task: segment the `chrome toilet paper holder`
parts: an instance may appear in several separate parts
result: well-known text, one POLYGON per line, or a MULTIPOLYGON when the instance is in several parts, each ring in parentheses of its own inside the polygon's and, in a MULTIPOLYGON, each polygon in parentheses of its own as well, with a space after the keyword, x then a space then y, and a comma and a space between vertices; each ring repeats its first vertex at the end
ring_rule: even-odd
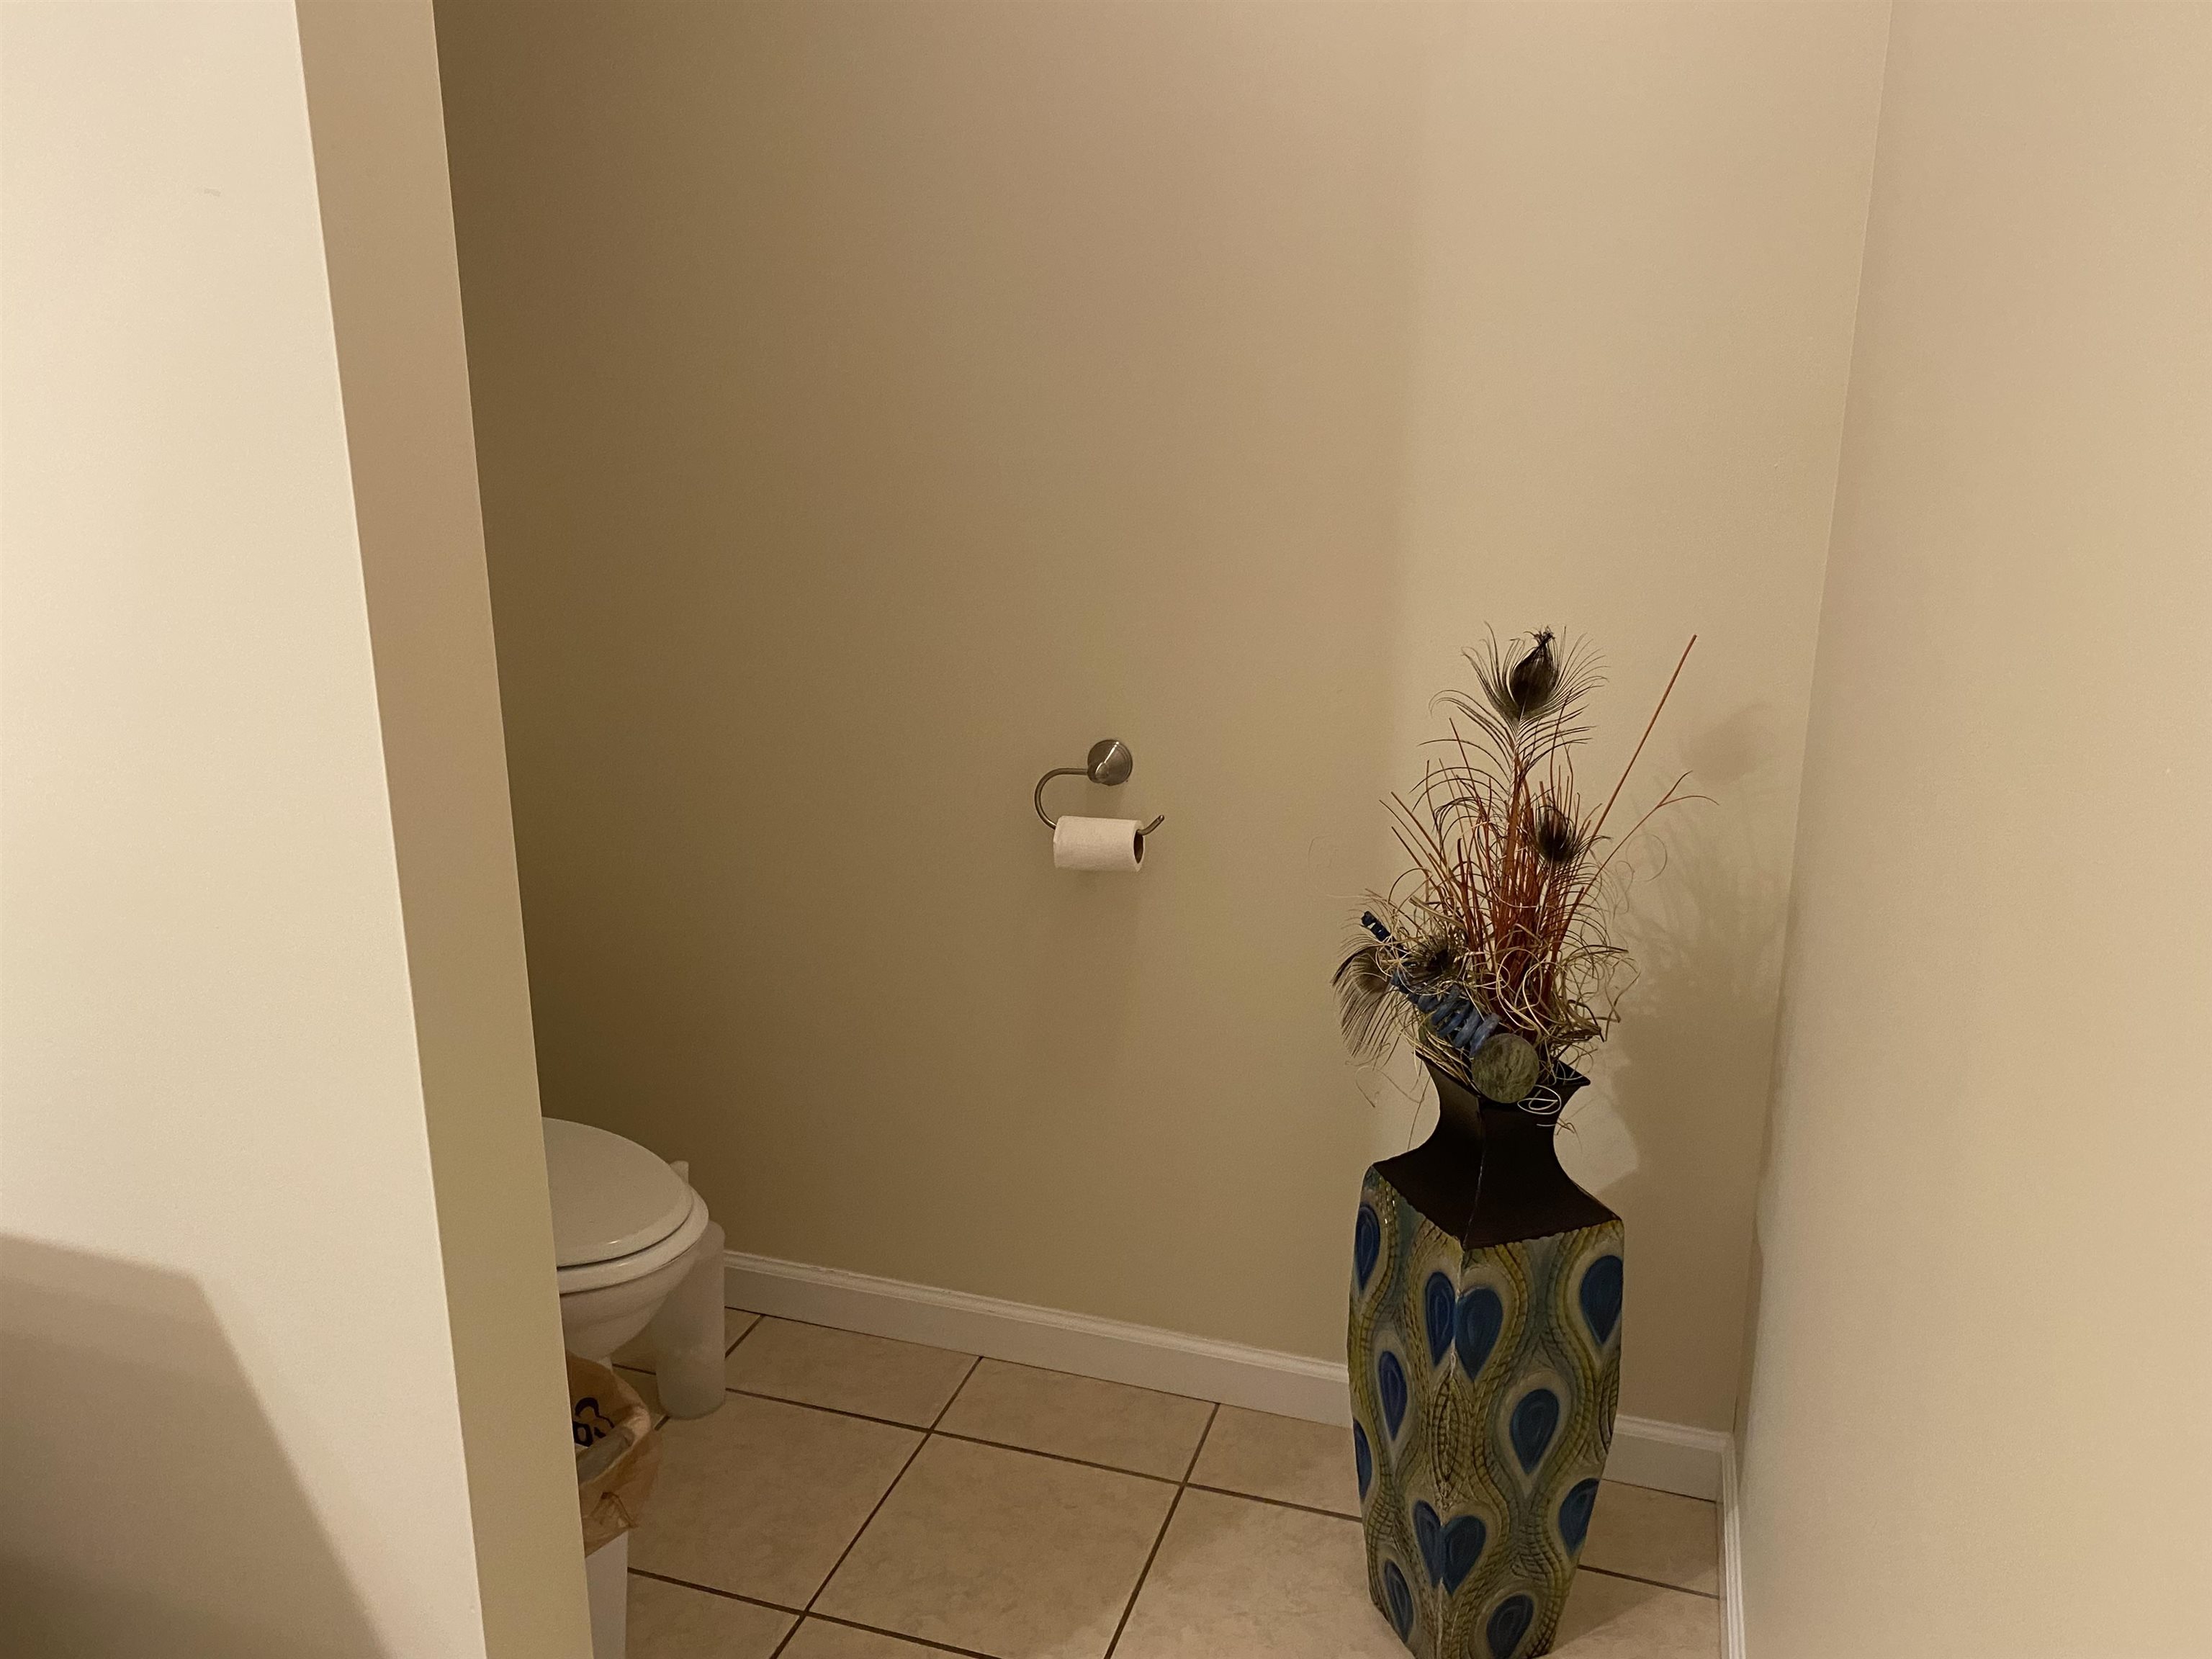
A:
MULTIPOLYGON (((1091 747, 1085 766, 1055 768, 1046 772, 1039 780, 1033 793, 1033 805, 1040 820, 1049 828, 1056 828, 1058 820, 1046 811, 1042 799, 1044 788, 1052 779, 1064 775, 1085 775, 1095 783, 1116 787, 1127 781, 1133 771, 1133 756, 1128 746, 1116 738, 1103 738, 1091 747)), ((1139 830, 1141 836, 1149 836, 1164 823, 1164 815, 1158 815, 1139 830)))

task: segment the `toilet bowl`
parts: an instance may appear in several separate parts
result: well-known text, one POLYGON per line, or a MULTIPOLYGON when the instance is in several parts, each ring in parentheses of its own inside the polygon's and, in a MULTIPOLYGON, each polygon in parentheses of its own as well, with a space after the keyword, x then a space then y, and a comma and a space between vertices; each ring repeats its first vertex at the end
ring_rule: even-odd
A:
POLYGON ((659 1401, 672 1416, 696 1417, 713 1412, 723 1400, 723 1229, 710 1219, 705 1203, 690 1186, 685 1166, 670 1164, 636 1143, 592 1126, 548 1117, 543 1122, 564 1345, 572 1353, 602 1363, 641 1333, 650 1333, 659 1401))

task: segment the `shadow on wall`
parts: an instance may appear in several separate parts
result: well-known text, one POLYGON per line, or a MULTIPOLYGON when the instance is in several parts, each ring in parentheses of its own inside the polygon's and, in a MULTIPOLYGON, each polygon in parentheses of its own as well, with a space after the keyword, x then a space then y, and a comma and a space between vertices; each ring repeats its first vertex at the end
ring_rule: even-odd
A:
POLYGON ((1661 1160, 1697 1152, 1701 1103, 1712 1103, 1724 1085, 1759 1087, 1771 1055, 1781 938, 1782 881, 1743 827, 1768 810, 1761 766, 1771 746, 1765 736, 1765 709, 1755 704, 1702 734, 1674 763, 1650 764, 1629 822, 1680 771, 1694 797, 1657 817, 1627 848, 1622 862, 1632 866, 1613 939, 1628 950, 1637 975, 1621 998, 1620 1027, 1585 1066, 1605 1088, 1589 1091, 1569 1114, 1576 1138, 1561 1147, 1585 1185, 1603 1192, 1644 1172, 1645 1152, 1661 1160))
MULTIPOLYGON (((1706 1123, 1702 1105, 1747 1091, 1762 1099, 1771 1054, 1783 911, 1782 879, 1744 828, 1769 813, 1759 760, 1774 747, 1763 735, 1766 710, 1754 705, 1699 736, 1674 769, 1688 772, 1687 789, 1703 795, 1652 821, 1649 845, 1638 850, 1630 901, 1615 932, 1638 966, 1638 978, 1624 999, 1625 1018, 1609 1049, 1607 1080, 1630 1125, 1644 1125, 1650 1146, 1699 1160, 1723 1154, 1747 1164, 1751 1152, 1733 1123, 1706 1123)), ((1656 765, 1644 783, 1656 795, 1665 767, 1656 765)))
POLYGON ((161 1653, 167 1659, 352 1659, 386 1652, 206 1297, 190 1278, 156 1268, 9 1237, 0 1240, 0 1467, 7 1471, 0 1522, 0 1653, 47 1658, 161 1653))
POLYGON ((1754 704, 1701 734, 1641 780, 1646 804, 1680 769, 1710 801, 1690 802, 1655 821, 1636 860, 1631 896, 1614 936, 1629 949, 1639 975, 1623 1000, 1621 1025, 1589 1067, 1600 1086, 1589 1091, 1559 1147, 1564 1165, 1628 1218, 1632 1252, 1646 1284, 1726 1286, 1727 1295, 1701 1300, 1695 1315, 1639 1324, 1628 1365, 1699 1382, 1644 1409, 1672 1420, 1697 1421, 1699 1400, 1727 1400, 1736 1376, 1741 1334, 1731 1310, 1746 1272, 1743 1241, 1750 1228, 1759 1144, 1744 1132, 1742 1103, 1764 1100, 1771 1076, 1783 912, 1782 875, 1753 827, 1775 817, 1769 711, 1754 704))

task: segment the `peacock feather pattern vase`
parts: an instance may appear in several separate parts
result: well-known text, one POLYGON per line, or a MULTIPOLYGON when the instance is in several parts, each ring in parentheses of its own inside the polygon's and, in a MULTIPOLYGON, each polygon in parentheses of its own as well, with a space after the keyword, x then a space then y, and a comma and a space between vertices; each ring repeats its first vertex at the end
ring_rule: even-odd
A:
POLYGON ((1549 1651, 1596 1504, 1617 1409, 1623 1279, 1623 1226, 1618 1216, 1566 1178, 1551 1146, 1557 1108, 1584 1079, 1560 1066, 1539 1112, 1496 1105, 1438 1073, 1438 1132, 1418 1150, 1369 1169, 1358 1209, 1348 1339, 1355 1454, 1372 1600, 1418 1659, 1531 1659, 1549 1651))

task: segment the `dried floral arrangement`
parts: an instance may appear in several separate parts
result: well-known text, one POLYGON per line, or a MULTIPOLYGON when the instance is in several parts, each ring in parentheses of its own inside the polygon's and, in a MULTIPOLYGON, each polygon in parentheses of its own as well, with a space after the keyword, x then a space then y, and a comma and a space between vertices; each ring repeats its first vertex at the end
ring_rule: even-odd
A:
POLYGON ((1600 662, 1583 641, 1562 647, 1549 629, 1467 652, 1478 690, 1443 693, 1451 729, 1413 794, 1388 802, 1396 837, 1413 867, 1360 918, 1364 934, 1334 975, 1346 1042, 1356 1056, 1379 1063, 1402 1041, 1412 1041, 1423 1058, 1491 1100, 1553 1113, 1584 1079, 1570 1063, 1606 1036, 1632 967, 1609 931, 1620 899, 1619 855, 1661 811, 1686 799, 1680 777, 1624 835, 1608 836, 1610 818, 1696 642, 1690 640, 1628 762, 1601 806, 1586 807, 1577 786, 1574 756, 1589 735, 1586 706, 1603 683, 1600 662))

